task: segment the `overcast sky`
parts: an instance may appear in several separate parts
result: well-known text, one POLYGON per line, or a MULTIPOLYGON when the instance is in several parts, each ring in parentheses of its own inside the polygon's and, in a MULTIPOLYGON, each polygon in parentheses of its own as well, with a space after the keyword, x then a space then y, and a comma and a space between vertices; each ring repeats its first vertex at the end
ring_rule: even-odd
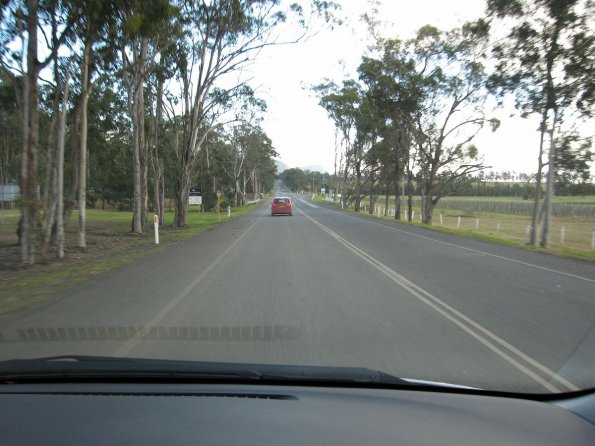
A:
MULTIPOLYGON (((371 42, 365 27, 357 18, 369 8, 367 0, 342 0, 342 13, 350 17, 350 23, 330 31, 323 31, 305 42, 268 49, 261 54, 259 60, 249 68, 254 77, 253 84, 258 87, 258 92, 268 102, 268 110, 263 126, 280 155, 281 160, 291 168, 318 164, 332 174, 334 161, 334 126, 311 92, 302 86, 317 84, 327 77, 339 82, 348 75, 353 76, 367 45, 371 42)), ((422 25, 431 24, 442 29, 448 29, 483 15, 485 4, 484 0, 408 0, 384 0, 381 10, 382 21, 392 23, 386 31, 391 37, 410 38, 422 25)), ((486 130, 475 141, 487 165, 499 171, 512 170, 519 172, 534 172, 539 141, 535 123, 518 118, 507 118, 513 110, 498 110, 494 115, 502 120, 502 125, 496 133, 486 130)))

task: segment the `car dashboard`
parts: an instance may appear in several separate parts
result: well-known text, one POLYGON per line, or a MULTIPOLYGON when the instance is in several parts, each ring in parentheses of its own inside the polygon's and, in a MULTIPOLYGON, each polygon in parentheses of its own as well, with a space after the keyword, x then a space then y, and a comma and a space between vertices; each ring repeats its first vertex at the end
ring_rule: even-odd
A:
POLYGON ((119 444, 134 445, 189 444, 259 445, 269 444, 292 445, 317 444, 359 445, 371 442, 376 445, 417 444, 490 445, 494 444, 595 445, 595 397, 591 394, 547 402, 519 398, 485 395, 463 390, 437 391, 350 387, 285 385, 165 383, 46 382, 48 383, 3 384, 0 389, 0 429, 3 445, 30 444, 119 444))

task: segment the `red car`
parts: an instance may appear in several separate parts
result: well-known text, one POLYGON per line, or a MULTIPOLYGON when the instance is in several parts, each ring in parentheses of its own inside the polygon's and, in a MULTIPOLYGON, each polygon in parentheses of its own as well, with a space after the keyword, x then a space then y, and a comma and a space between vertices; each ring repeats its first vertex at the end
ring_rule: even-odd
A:
POLYGON ((273 216, 279 214, 283 214, 292 216, 293 212, 293 203, 289 197, 275 197, 271 205, 271 215, 273 216))

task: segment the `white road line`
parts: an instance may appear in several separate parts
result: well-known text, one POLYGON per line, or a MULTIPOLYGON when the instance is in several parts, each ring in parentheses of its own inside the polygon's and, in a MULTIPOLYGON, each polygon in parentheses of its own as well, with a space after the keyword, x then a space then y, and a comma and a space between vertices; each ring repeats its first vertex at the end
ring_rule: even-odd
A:
POLYGON ((319 206, 312 204, 308 202, 301 198, 297 198, 298 201, 312 208, 318 208, 319 206))
POLYGON ((391 230, 399 232, 445 245, 480 254, 512 262, 526 266, 558 274, 593 283, 595 283, 595 279, 591 279, 586 277, 580 276, 565 272, 541 266, 506 257, 466 247, 452 243, 439 240, 390 226, 375 222, 362 218, 355 217, 343 212, 332 209, 328 209, 328 210, 342 215, 348 218, 354 219, 358 221, 382 227, 391 230))
POLYGON ((128 356, 131 351, 138 345, 149 332, 151 328, 157 326, 164 317, 168 314, 188 295, 233 249, 256 225, 260 221, 256 219, 253 224, 229 245, 226 250, 222 253, 178 294, 165 305, 137 332, 137 336, 125 342, 114 354, 114 356, 128 356))
POLYGON ((529 367, 534 368, 546 375, 548 379, 556 381, 568 390, 580 390, 577 386, 557 374, 545 366, 513 346, 489 330, 444 302, 365 252, 310 216, 302 212, 304 216, 330 235, 361 258, 384 274, 396 283, 408 291, 414 296, 449 320, 503 359, 548 390, 554 392, 564 390, 555 386, 529 367))

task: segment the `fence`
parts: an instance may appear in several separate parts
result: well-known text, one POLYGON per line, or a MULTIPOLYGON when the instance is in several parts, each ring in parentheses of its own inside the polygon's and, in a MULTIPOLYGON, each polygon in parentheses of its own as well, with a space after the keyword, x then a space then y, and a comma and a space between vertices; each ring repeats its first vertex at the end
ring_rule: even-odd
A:
MULTIPOLYGON (((474 213, 478 212, 516 215, 523 216, 530 216, 533 208, 533 201, 517 201, 511 200, 495 201, 442 199, 438 203, 436 209, 455 210, 467 213, 474 213)), ((591 219, 595 219, 595 204, 587 202, 583 203, 578 202, 570 203, 558 203, 554 202, 552 206, 552 215, 555 217, 574 217, 591 219)), ((414 206, 419 207, 421 203, 421 199, 417 197, 414 201, 414 206)))
MULTIPOLYGON (((494 235, 522 242, 528 242, 530 235, 530 218, 520 217, 516 215, 506 215, 501 211, 500 215, 492 215, 494 208, 487 208, 491 209, 483 214, 474 210, 472 215, 466 215, 467 211, 453 214, 437 208, 434 212, 432 225, 489 235, 494 235)), ((550 230, 549 241, 550 246, 562 246, 582 250, 595 250, 595 222, 588 219, 579 220, 573 215, 553 219, 550 230)), ((391 206, 375 205, 371 214, 380 218, 394 218, 395 208, 391 206)), ((413 210, 413 221, 421 222, 421 216, 418 199, 417 206, 413 210)), ((368 204, 362 204, 361 213, 370 214, 368 204)), ((405 209, 402 207, 402 217, 405 218, 405 209)))

